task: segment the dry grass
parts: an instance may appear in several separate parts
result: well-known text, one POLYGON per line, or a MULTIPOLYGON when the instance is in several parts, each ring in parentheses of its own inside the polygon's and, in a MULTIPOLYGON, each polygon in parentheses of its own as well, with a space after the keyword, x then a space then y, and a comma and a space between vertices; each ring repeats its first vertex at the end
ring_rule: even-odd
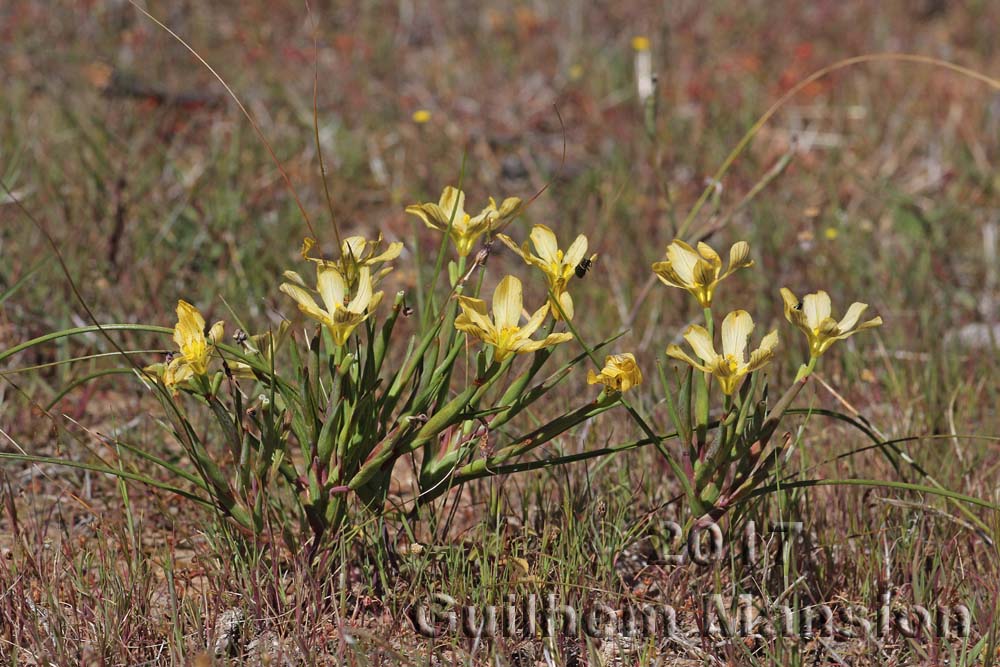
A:
MULTIPOLYGON (((694 636, 665 646, 563 641, 550 648, 555 664, 853 664, 993 664, 997 612, 999 514, 972 508, 993 531, 973 530, 953 504, 900 490, 833 487, 784 490, 744 508, 740 520, 804 522, 805 538, 769 567, 671 565, 664 521, 685 519, 669 469, 654 451, 638 450, 614 458, 474 483, 417 519, 359 517, 368 537, 321 572, 263 547, 249 549, 211 514, 160 492, 54 466, 4 465, 0 541, 0 658, 15 664, 207 664, 217 646, 240 664, 546 663, 542 642, 530 638, 478 643, 456 635, 429 641, 414 632, 410 614, 428 592, 442 591, 471 604, 500 604, 508 594, 671 602, 688 628, 695 628, 702 594, 784 596, 792 605, 857 604, 874 614, 887 590, 899 604, 966 604, 975 618, 968 641, 916 638, 747 641, 694 636), (244 620, 229 641, 219 639, 235 609, 244 620), (426 546, 418 555, 400 548, 414 541, 426 546)), ((585 232, 601 259, 575 295, 579 327, 588 341, 629 326, 626 344, 648 368, 698 311, 677 292, 641 286, 710 175, 767 105, 813 70, 856 53, 900 51, 945 58, 985 73, 1000 73, 995 27, 1000 11, 988 2, 696 2, 592 4, 461 3, 283 7, 276 3, 151 3, 148 9, 184 37, 226 78, 261 124, 327 247, 332 245, 313 137, 313 63, 317 63, 319 130, 336 217, 346 233, 381 231, 408 244, 402 267, 432 257, 436 243, 402 214, 405 203, 428 200, 461 172, 471 200, 498 193, 526 197, 550 184, 515 230, 543 221, 565 235, 585 232), (658 81, 658 140, 650 141, 636 96, 630 38, 650 37, 658 81), (426 125, 410 120, 417 108, 431 111, 426 125)), ((748 238, 761 270, 732 282, 722 307, 748 307, 764 325, 781 319, 778 286, 829 290, 837 302, 866 299, 887 323, 876 335, 831 353, 816 385, 798 400, 803 407, 856 410, 888 437, 928 436, 901 446, 946 489, 996 503, 997 443, 958 435, 1000 435, 996 343, 962 346, 963 326, 998 322, 996 248, 1000 99, 989 88, 938 68, 882 62, 844 70, 807 87, 777 114, 726 178, 717 210, 710 203, 695 229, 724 220, 712 243, 748 238), (779 159, 791 153, 790 166, 746 206, 738 202, 779 159)), ((12 0, 0 8, 0 177, 54 232, 82 293, 102 321, 172 323, 171 305, 180 297, 212 307, 205 319, 228 317, 223 301, 263 326, 293 312, 277 290, 278 275, 294 261, 306 226, 263 147, 213 78, 181 46, 125 3, 100 0, 55 9, 37 0, 12 0)), ((179 457, 141 385, 110 378, 77 389, 46 411, 59 389, 103 363, 50 364, 108 347, 95 338, 35 348, 2 368, 0 419, 5 451, 118 461, 105 436, 119 437, 168 457, 179 457)), ((43 240, 0 195, 0 348, 86 321, 43 240)), ((925 482, 912 466, 891 467, 856 430, 813 415, 784 470, 792 479, 855 477, 925 482)), ((552 446, 569 453, 629 439, 635 426, 610 415, 552 446)), ((413 493, 407 470, 399 468, 393 499, 405 503, 413 493)), ((415 286, 417 271, 399 268, 391 288, 415 286)), ((489 265, 521 270, 511 253, 497 253, 489 265)), ((666 418, 650 392, 641 399, 646 410, 666 418)), ((575 398, 566 390, 554 398, 553 413, 575 398)), ((133 350, 150 345, 136 336, 122 339, 133 350)), ((788 380, 796 369, 789 363, 773 372, 788 380)), ((774 542, 759 549, 775 559, 781 550, 774 542)))

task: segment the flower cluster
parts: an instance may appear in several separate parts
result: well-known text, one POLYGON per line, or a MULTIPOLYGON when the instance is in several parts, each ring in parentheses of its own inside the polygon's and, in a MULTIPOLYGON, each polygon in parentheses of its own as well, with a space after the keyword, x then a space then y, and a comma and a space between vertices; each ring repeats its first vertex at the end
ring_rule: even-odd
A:
MULTIPOLYGON (((668 393, 661 404, 676 427, 671 435, 662 435, 640 400, 634 405, 623 396, 644 381, 636 356, 628 351, 607 354, 602 367, 589 348, 543 380, 538 376, 554 347, 575 339, 579 305, 571 293, 595 262, 584 234, 559 238, 553 228, 535 223, 521 244, 503 232, 523 208, 519 198, 493 199, 475 217, 465 211, 465 193, 447 186, 438 201, 408 206, 405 210, 441 235, 435 277, 443 266, 445 248, 453 246, 455 259, 448 264, 449 297, 430 283, 417 293, 420 316, 403 325, 397 320, 412 312, 403 293, 397 295, 391 316, 378 323, 375 316, 384 296, 381 285, 403 251, 403 243, 357 235, 339 239, 332 259, 321 255, 313 238, 303 240, 301 261, 315 271, 315 279, 286 270, 280 288, 314 324, 307 338, 296 343, 288 321, 258 336, 236 331, 234 347, 222 343, 223 322, 209 326, 194 304, 179 300, 173 338, 177 348, 164 362, 146 368, 166 402, 184 390, 210 408, 230 447, 219 460, 185 421, 182 442, 189 451, 210 500, 243 528, 257 533, 268 526, 266 494, 269 485, 283 485, 298 510, 282 520, 281 531, 291 549, 303 543, 295 531, 308 531, 313 545, 339 534, 353 492, 367 505, 387 497, 394 463, 419 451, 418 497, 427 503, 459 484, 516 468, 527 454, 608 410, 623 406, 647 436, 636 444, 654 443, 681 482, 692 513, 712 518, 752 496, 781 460, 782 443, 770 440, 819 358, 837 341, 883 323, 880 317, 862 320, 868 305, 854 302, 840 320, 834 318, 830 297, 823 290, 799 298, 787 288, 780 289, 786 319, 805 334, 809 357, 778 401, 767 401, 771 391, 759 373, 777 356, 779 332, 772 329, 756 340, 754 320, 746 310, 736 309, 717 320, 712 310, 721 282, 754 263, 747 241, 732 244, 726 262, 709 244, 673 241, 651 269, 663 284, 688 292, 703 309, 704 322, 689 325, 682 335, 687 347, 667 344, 665 356, 688 365, 675 400, 666 374, 659 374, 668 393), (601 393, 512 440, 506 425, 566 378, 584 381, 574 370, 588 359, 594 362, 585 379, 601 393), (546 295, 526 310, 523 283, 515 275, 501 275, 490 299, 480 298, 484 275, 471 279, 484 265, 495 240, 513 252, 546 287, 546 295), (458 372, 470 341, 478 341, 474 372, 458 372), (242 378, 259 383, 263 392, 247 410, 242 378), (275 359, 284 340, 290 339, 293 375, 275 359), (711 410, 712 391, 723 394, 721 412, 711 410), (410 331, 404 348, 392 331, 410 331), (683 458, 664 442, 677 439, 683 458), (475 245, 483 245, 469 265, 475 245)), ((547 459, 546 465, 567 462, 576 456, 547 459)))
MULTIPOLYGON (((509 274, 496 285, 490 306, 482 299, 459 294, 455 329, 475 337, 491 348, 493 362, 502 362, 517 354, 530 353, 571 340, 573 333, 552 331, 556 323, 574 318, 576 308, 568 287, 574 277, 583 277, 596 255, 587 260, 588 240, 582 233, 563 251, 553 230, 542 224, 533 225, 528 240, 519 245, 509 235, 499 232, 521 209, 521 199, 508 197, 498 206, 494 199, 475 217, 465 211, 465 193, 451 186, 445 188, 438 202, 406 206, 406 212, 417 216, 430 228, 446 233, 463 263, 481 237, 492 234, 526 263, 542 272, 548 291, 548 301, 529 315, 523 308, 522 282, 509 274), (532 337, 551 315, 552 320, 543 338, 532 337)), ((693 246, 676 239, 666 248, 665 258, 651 266, 661 283, 688 291, 705 311, 707 325, 691 324, 683 335, 694 356, 674 344, 667 345, 666 356, 682 361, 716 379, 724 395, 733 396, 745 378, 772 361, 780 339, 775 329, 763 336, 757 348, 748 352, 755 321, 745 309, 729 312, 721 323, 721 351, 716 347, 711 309, 718 284, 739 270, 753 266, 748 242, 740 241, 731 246, 725 266, 719 254, 704 241, 693 246)), ((387 264, 401 255, 402 242, 383 243, 381 233, 374 241, 355 235, 342 239, 336 260, 312 256, 316 241, 306 237, 300 255, 316 265, 315 285, 309 285, 297 271, 287 271, 279 290, 292 298, 304 314, 326 328, 334 345, 344 347, 357 327, 371 317, 384 297, 378 283, 393 269, 387 264)), ((859 322, 868 305, 854 302, 840 321, 833 319, 830 297, 822 290, 799 299, 787 288, 781 288, 785 317, 806 335, 810 359, 800 370, 798 380, 810 374, 817 360, 836 341, 883 323, 879 317, 859 322)), ((207 374, 212 350, 223 334, 222 321, 206 329, 204 318, 194 306, 183 300, 178 303, 174 339, 179 349, 167 363, 150 366, 171 389, 207 374)), ((600 372, 588 371, 587 383, 604 385, 606 391, 622 393, 641 383, 643 377, 632 353, 610 354, 600 372)))
MULTIPOLYGON (((547 303, 533 312, 521 326, 523 298, 521 281, 512 275, 504 277, 493 292, 491 319, 485 300, 464 296, 458 296, 461 312, 455 320, 455 328, 476 337, 493 348, 493 359, 499 363, 514 354, 534 352, 572 339, 572 333, 550 333, 538 340, 530 338, 551 313, 554 322, 573 318, 575 305, 568 291, 569 280, 578 275, 588 247, 586 235, 579 235, 565 251, 560 249, 556 235, 549 227, 539 224, 532 228, 530 239, 519 246, 510 236, 499 232, 496 237, 527 263, 539 269, 544 275, 549 293, 547 303)), ((489 198, 489 204, 479 215, 472 217, 464 211, 465 194, 456 188, 450 186, 445 188, 438 202, 407 206, 406 212, 416 215, 430 228, 448 233, 460 258, 466 257, 480 237, 498 230, 517 214, 522 200, 513 197, 505 199, 498 208, 493 198, 489 198)))
MULTIPOLYGON (((693 323, 685 332, 684 337, 698 359, 693 358, 673 343, 667 347, 666 354, 714 377, 725 395, 732 395, 746 376, 763 367, 772 359, 779 342, 778 332, 774 330, 763 337, 759 347, 747 356, 748 341, 754 329, 753 318, 744 310, 731 311, 724 319, 721 327, 722 353, 716 351, 712 330, 711 307, 715 291, 720 282, 738 270, 752 266, 749 244, 742 240, 730 247, 728 264, 724 271, 720 255, 703 241, 695 248, 680 240, 675 240, 666 248, 666 260, 652 264, 653 271, 664 284, 689 291, 706 311, 708 328, 693 323)), ((800 302, 788 288, 781 288, 786 319, 805 333, 809 344, 810 361, 801 368, 797 379, 802 379, 812 371, 816 361, 835 341, 844 339, 863 329, 879 326, 883 321, 879 317, 857 324, 868 304, 854 303, 839 322, 831 317, 830 297, 823 291, 807 295, 800 302)))

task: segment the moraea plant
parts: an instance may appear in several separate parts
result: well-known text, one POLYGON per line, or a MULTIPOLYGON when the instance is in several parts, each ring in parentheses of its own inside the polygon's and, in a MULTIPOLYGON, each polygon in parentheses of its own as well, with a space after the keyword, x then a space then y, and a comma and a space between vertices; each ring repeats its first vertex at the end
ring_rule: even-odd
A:
POLYGON ((368 318, 377 307, 383 296, 383 292, 374 292, 369 268, 363 265, 358 272, 357 286, 354 293, 350 295, 348 280, 335 266, 319 263, 317 267, 317 285, 314 291, 318 293, 323 303, 323 307, 319 306, 300 276, 292 270, 285 274, 292 282, 281 284, 280 290, 293 298, 302 312, 326 326, 332 337, 335 345, 343 347, 356 327, 368 318))
MULTIPOLYGON (((135 375, 154 391, 187 458, 185 462, 165 461, 120 441, 120 445, 171 474, 176 483, 132 476, 215 508, 247 535, 259 540, 274 525, 288 550, 304 549, 315 562, 338 542, 365 531, 355 512, 384 513, 395 464, 404 460, 416 471, 417 510, 458 486, 482 477, 552 465, 654 443, 678 477, 695 516, 717 517, 748 497, 770 477, 785 445, 771 443, 780 421, 831 342, 881 323, 879 317, 857 325, 865 306, 855 303, 841 321, 833 321, 826 293, 810 294, 799 305, 789 290, 782 290, 788 319, 808 335, 811 357, 793 384, 770 406, 763 371, 776 355, 779 334, 773 330, 748 354, 754 319, 743 309, 729 313, 721 323, 721 352, 715 348, 712 303, 718 284, 737 270, 753 265, 747 242, 733 244, 727 268, 709 245, 674 241, 654 270, 662 282, 689 291, 704 309, 705 324, 690 326, 684 335, 695 357, 671 344, 666 356, 685 363, 677 385, 661 370, 665 405, 676 431, 665 435, 625 397, 644 380, 632 353, 607 355, 602 367, 596 354, 615 337, 589 348, 573 330, 574 304, 566 288, 573 274, 581 273, 588 242, 582 234, 563 252, 550 228, 535 224, 530 235, 533 250, 500 236, 524 261, 542 270, 549 300, 526 317, 520 279, 507 274, 494 288, 491 305, 478 296, 488 250, 482 250, 469 267, 465 262, 474 244, 512 218, 521 200, 508 197, 498 208, 494 201, 475 218, 465 212, 462 192, 447 186, 439 202, 406 207, 432 228, 443 232, 435 278, 449 242, 460 254, 444 285, 422 284, 414 296, 400 291, 380 315, 381 282, 402 255, 402 244, 357 236, 341 239, 335 260, 312 256, 315 241, 306 238, 300 255, 317 269, 315 285, 310 287, 296 271, 286 271, 279 288, 307 318, 304 337, 287 322, 253 337, 239 332, 234 346, 223 343, 221 321, 207 330, 203 316, 190 303, 179 301, 174 329, 143 325, 106 325, 97 329, 171 333, 180 351, 166 364, 114 370, 135 375), (574 428, 621 406, 646 434, 642 440, 593 453, 534 459, 531 454, 574 428), (598 396, 540 422, 533 408, 564 382, 582 387, 584 382, 604 387, 598 396), (411 302, 424 309, 401 334, 396 324, 412 312, 411 302), (206 428, 188 413, 207 409, 214 421, 206 428), (544 372, 558 349, 575 351, 544 372), (719 387, 722 399, 713 407, 713 387, 719 387), (584 376, 579 366, 589 360, 595 365, 584 376), (467 336, 481 340, 485 348, 468 345, 467 336), (208 376, 214 358, 219 370, 208 376)), ((47 335, 0 353, 1 358, 55 338, 93 331, 94 327, 47 335)), ((118 475, 113 467, 89 467, 118 475)))
POLYGON ((620 392, 625 392, 641 384, 643 379, 641 372, 632 353, 625 353, 606 356, 604 368, 597 375, 592 370, 588 370, 587 384, 603 384, 609 391, 620 392))
POLYGON ((521 281, 513 276, 506 276, 498 285, 493 293, 492 320, 488 314, 485 301, 470 297, 458 296, 462 313, 454 320, 455 329, 475 336, 494 349, 494 361, 503 361, 513 354, 534 352, 572 339, 572 333, 551 333, 541 340, 534 340, 530 337, 541 326, 549 312, 549 305, 545 304, 532 315, 523 326, 519 326, 523 305, 521 281))
POLYGON ((653 264, 653 271, 664 284, 686 290, 694 296, 703 308, 710 308, 716 287, 721 281, 740 269, 752 266, 754 261, 749 258, 749 244, 743 240, 730 247, 728 267, 722 271, 722 261, 719 255, 705 242, 698 243, 697 250, 681 240, 675 240, 667 247, 666 254, 667 259, 653 264))
POLYGON ((830 296, 824 291, 807 294, 800 302, 788 288, 782 288, 780 292, 784 303, 784 311, 786 319, 802 331, 807 337, 810 354, 810 364, 803 367, 799 374, 811 372, 811 367, 820 356, 836 341, 845 339, 860 331, 880 326, 883 322, 880 316, 859 324, 858 322, 868 306, 859 302, 853 303, 840 321, 833 319, 830 296))
POLYGON ((508 219, 514 215, 520 206, 521 200, 515 197, 506 198, 498 208, 493 198, 489 198, 489 205, 474 217, 464 211, 465 193, 451 186, 446 186, 437 204, 432 202, 408 206, 405 212, 418 216, 428 227, 449 235, 460 257, 468 256, 479 238, 501 226, 508 219))
POLYGON ((708 246, 701 242, 696 250, 682 241, 674 241, 667 250, 668 261, 653 264, 653 270, 664 283, 688 290, 704 309, 705 325, 692 324, 683 334, 697 359, 673 343, 666 348, 667 357, 681 361, 693 369, 684 376, 676 396, 665 374, 661 375, 670 416, 683 444, 683 482, 690 506, 699 517, 716 518, 751 495, 772 472, 787 441, 775 445, 771 440, 786 412, 812 372, 819 356, 833 341, 882 322, 879 317, 855 328, 865 305, 855 303, 839 324, 830 318, 829 298, 822 292, 810 296, 800 305, 788 289, 781 290, 787 318, 805 331, 810 340, 811 359, 772 407, 768 407, 768 386, 759 374, 775 356, 779 338, 776 329, 763 337, 758 348, 747 356, 748 342, 754 327, 752 316, 744 310, 733 311, 724 318, 721 327, 722 350, 717 352, 713 338, 712 300, 718 283, 738 269, 753 266, 748 243, 741 241, 732 246, 728 268, 723 272, 721 258, 708 246), (722 395, 722 405, 712 411, 710 377, 716 380, 722 395))
POLYGON ((146 370, 159 376, 166 387, 173 389, 195 378, 201 379, 206 376, 214 345, 221 340, 224 332, 223 322, 216 322, 206 333, 206 323, 200 312, 192 304, 179 299, 176 311, 178 320, 173 331, 173 339, 180 351, 173 353, 165 367, 161 364, 150 366, 146 370))
POLYGON ((713 375, 719 382, 722 392, 728 396, 733 394, 745 376, 763 367, 773 358, 775 349, 778 344, 778 334, 776 330, 769 333, 762 339, 760 347, 752 352, 748 361, 746 354, 748 339, 754 328, 753 320, 748 312, 740 310, 728 314, 722 324, 722 353, 716 353, 711 333, 700 325, 691 325, 685 333, 684 337, 701 360, 701 364, 693 359, 676 345, 668 345, 666 352, 667 356, 686 362, 697 369, 713 375))
POLYGON ((555 319, 561 319, 560 306, 567 319, 572 319, 574 312, 573 300, 567 290, 567 284, 574 275, 577 267, 586 255, 588 243, 586 236, 579 235, 565 252, 559 248, 555 233, 543 224, 533 226, 530 237, 536 253, 529 252, 527 242, 520 247, 506 234, 498 234, 498 239, 522 258, 525 262, 538 268, 544 273, 551 296, 548 304, 555 319))

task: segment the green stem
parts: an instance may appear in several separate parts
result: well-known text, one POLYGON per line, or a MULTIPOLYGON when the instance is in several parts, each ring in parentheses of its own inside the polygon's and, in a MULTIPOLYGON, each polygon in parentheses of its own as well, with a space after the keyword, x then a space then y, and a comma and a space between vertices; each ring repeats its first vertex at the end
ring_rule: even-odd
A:
MULTIPOLYGON (((707 438, 707 426, 709 414, 709 392, 708 387, 709 373, 696 370, 697 380, 695 384, 695 412, 697 443, 698 459, 703 460, 705 456, 704 448, 707 438)), ((712 312, 710 307, 704 307, 703 312, 709 337, 714 339, 714 324, 712 312)))
POLYGON ((796 376, 795 381, 797 383, 810 376, 814 370, 818 360, 818 356, 811 356, 809 362, 800 367, 796 376))
POLYGON ((106 324, 108 325, 78 327, 54 332, 34 338, 0 352, 0 362, 18 353, 35 346, 63 338, 90 333, 116 331, 131 331, 166 334, 173 334, 173 329, 164 327, 132 324, 106 324))

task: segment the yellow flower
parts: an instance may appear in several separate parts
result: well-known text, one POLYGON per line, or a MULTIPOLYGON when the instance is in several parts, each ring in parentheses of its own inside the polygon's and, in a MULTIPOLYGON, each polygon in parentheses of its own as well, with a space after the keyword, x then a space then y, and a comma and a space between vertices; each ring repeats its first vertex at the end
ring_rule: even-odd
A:
POLYGON ((649 50, 650 46, 650 42, 648 38, 644 36, 636 36, 632 38, 631 43, 633 50, 638 52, 645 51, 649 50))
POLYGON ((744 241, 737 242, 730 249, 728 266, 723 273, 721 257, 709 246, 702 242, 698 243, 697 250, 681 240, 674 240, 666 249, 667 260, 652 264, 653 270, 664 284, 685 289, 697 298, 703 308, 710 307, 715 289, 718 283, 736 271, 753 265, 753 260, 749 258, 749 244, 744 241))
MULTIPOLYGON (((519 248, 510 237, 500 233, 497 238, 521 257, 526 263, 534 265, 544 272, 551 294, 557 299, 567 319, 572 319, 574 312, 573 300, 566 290, 567 283, 574 274, 577 266, 585 256, 588 244, 587 236, 579 235, 565 253, 559 249, 555 234, 547 226, 540 224, 533 226, 530 236, 536 254, 530 253, 527 241, 519 248)), ((561 319, 559 310, 550 295, 549 304, 553 317, 557 320, 561 319)))
POLYGON ((629 353, 610 355, 606 357, 605 365, 599 374, 595 374, 592 369, 588 370, 587 384, 595 384, 599 383, 605 385, 608 389, 619 392, 624 392, 642 383, 642 375, 633 354, 629 353))
POLYGON ((519 326, 523 304, 521 283, 515 276, 507 276, 499 283, 493 294, 492 311, 492 322, 487 312, 486 304, 483 300, 462 296, 458 297, 462 312, 455 319, 456 329, 473 335, 495 348, 494 361, 502 361, 512 354, 532 352, 570 340, 574 337, 569 333, 552 333, 542 340, 531 340, 531 336, 543 322, 549 310, 547 303, 537 310, 523 326, 519 326))
POLYGON ((431 117, 430 111, 424 109, 420 109, 413 112, 412 119, 415 123, 420 124, 424 124, 430 121, 431 117))
MULTIPOLYGON (((341 256, 339 260, 333 261, 313 257, 309 254, 316 243, 315 239, 307 237, 303 240, 301 254, 303 258, 321 265, 336 268, 346 279, 349 286, 355 286, 359 273, 359 268, 368 266, 372 269, 379 265, 397 258, 401 253, 403 246, 402 242, 391 242, 383 252, 379 252, 383 241, 381 231, 375 241, 370 241, 362 236, 355 236, 344 238, 341 244, 341 256)), ((373 284, 377 285, 380 280, 391 271, 392 267, 385 267, 378 271, 372 278, 373 284)))
POLYGON ((717 378, 724 393, 729 396, 736 390, 743 377, 767 364, 773 356, 778 342, 778 334, 776 330, 764 336, 758 349, 753 351, 747 361, 746 354, 748 339, 754 328, 753 320, 747 311, 739 310, 728 314, 722 324, 722 354, 716 353, 711 335, 706 329, 698 325, 691 325, 684 334, 685 339, 703 363, 697 362, 677 346, 672 344, 667 347, 666 354, 671 357, 685 362, 700 370, 710 373, 717 378))
POLYGON ((880 316, 859 324, 858 320, 867 308, 867 304, 856 302, 851 305, 843 318, 838 322, 832 318, 831 299, 825 291, 805 295, 800 302, 788 288, 782 288, 780 292, 784 303, 784 310, 786 319, 805 333, 809 343, 810 355, 815 358, 823 354, 835 341, 844 339, 862 330, 879 326, 883 323, 880 316))
POLYGON ((325 325, 330 332, 336 345, 343 346, 355 328, 373 312, 383 297, 383 292, 374 292, 369 266, 362 266, 359 271, 357 288, 353 296, 349 294, 349 287, 344 277, 336 267, 317 262, 317 286, 315 291, 320 295, 324 307, 319 306, 299 275, 293 271, 286 271, 285 275, 291 282, 281 284, 280 290, 294 299, 303 313, 325 325))
POLYGON ((421 218, 427 227, 444 232, 450 230, 450 236, 460 256, 464 257, 469 254, 478 238, 484 234, 495 229, 516 212, 521 202, 519 198, 511 197, 504 200, 498 208, 493 198, 489 198, 489 205, 478 215, 474 217, 465 212, 464 205, 465 196, 463 192, 449 185, 444 190, 438 203, 426 203, 407 206, 405 211, 421 218))
POLYGON ((176 310, 178 321, 174 329, 173 338, 180 350, 167 365, 163 375, 163 381, 166 386, 173 387, 194 376, 204 376, 207 372, 211 354, 211 347, 223 337, 223 322, 216 322, 206 336, 206 323, 200 312, 192 304, 180 299, 176 310))

